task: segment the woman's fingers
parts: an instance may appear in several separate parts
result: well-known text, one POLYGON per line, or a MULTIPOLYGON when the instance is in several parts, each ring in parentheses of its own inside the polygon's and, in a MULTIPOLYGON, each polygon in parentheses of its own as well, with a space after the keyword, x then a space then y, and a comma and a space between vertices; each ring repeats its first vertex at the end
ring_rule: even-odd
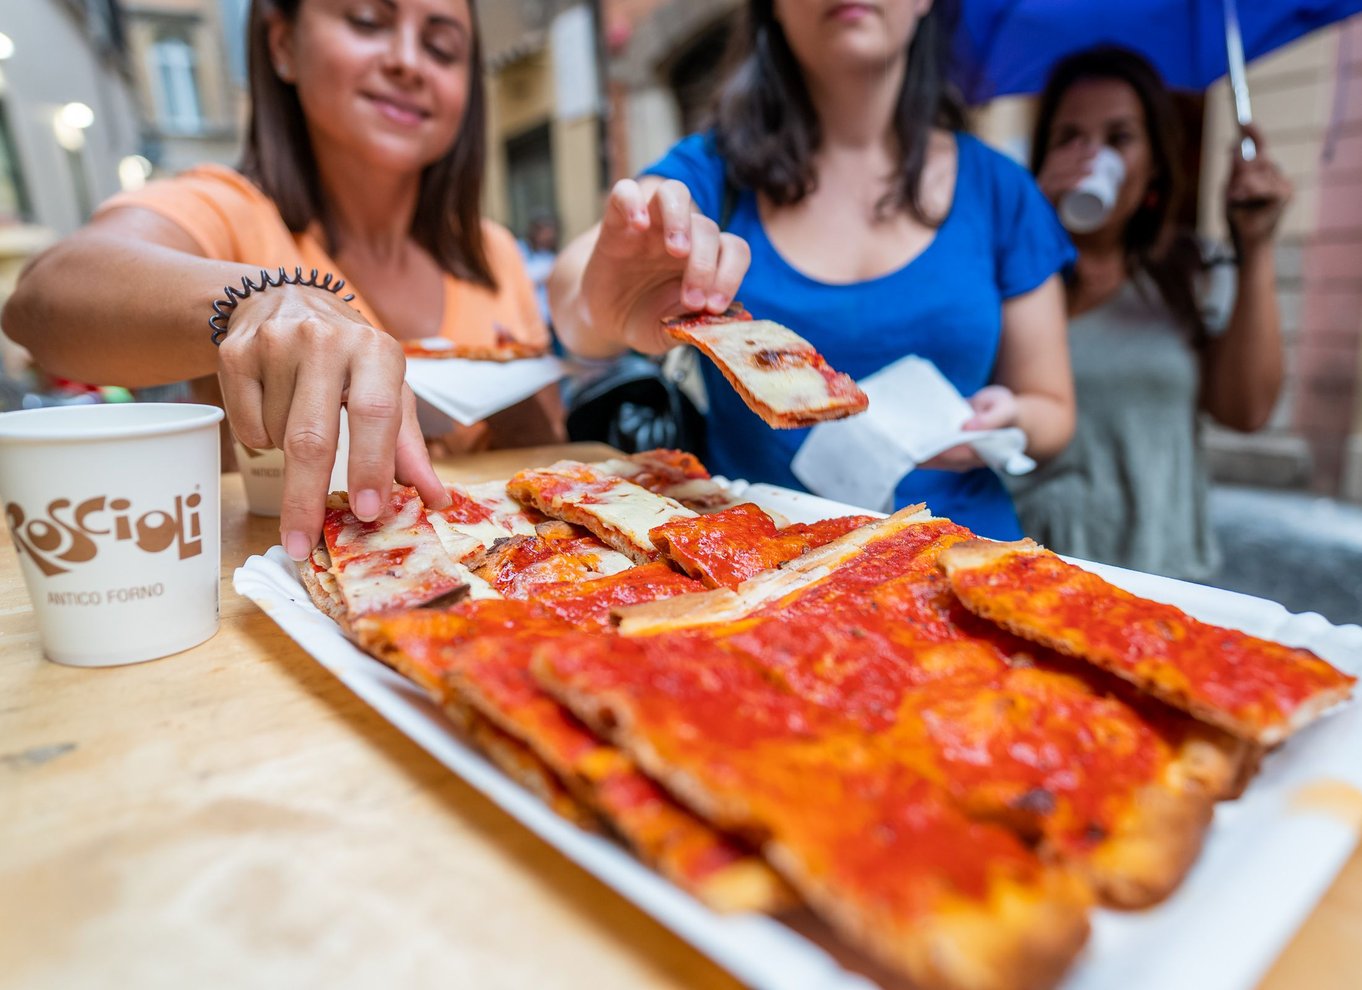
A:
POLYGON ((969 398, 969 402, 975 414, 961 426, 963 430, 983 430, 1004 428, 1016 424, 1019 412, 1016 396, 1010 389, 1000 385, 991 385, 983 388, 969 398))
POLYGON ((357 346, 350 356, 348 393, 346 403, 350 437, 347 470, 347 482, 351 508, 357 518, 366 521, 376 518, 391 493, 397 438, 404 416, 402 397, 405 361, 399 346, 392 338, 380 338, 375 334, 357 346))
POLYGON ((284 548, 294 560, 303 561, 311 552, 322 532, 326 497, 337 449, 343 382, 333 376, 309 375, 300 377, 296 391, 291 396, 286 425, 279 445, 285 456, 280 518, 280 530, 284 548))
POLYGON ((602 234, 625 235, 647 230, 650 223, 648 205, 639 184, 634 179, 622 179, 614 185, 608 198, 602 222, 602 234))
POLYGON ((712 312, 719 313, 724 311, 735 299, 750 264, 751 255, 750 248, 744 239, 729 233, 720 233, 719 238, 719 254, 715 273, 708 297, 707 308, 712 312))
POLYGON ((228 337, 219 350, 219 380, 223 394, 225 410, 233 433, 242 444, 257 449, 269 449, 273 444, 263 418, 263 390, 252 352, 239 341, 228 337))
POLYGON ((692 200, 688 189, 681 181, 667 180, 656 189, 650 202, 650 225, 655 225, 661 234, 665 252, 675 258, 687 258, 692 250, 692 218, 695 214, 692 208, 692 200))
POLYGON ((718 268, 720 243, 718 226, 713 221, 701 214, 692 212, 689 216, 689 253, 681 284, 681 303, 687 310, 698 311, 706 308, 718 268))
POLYGON ((400 395, 403 418, 396 440, 395 461, 395 477, 400 483, 414 486, 427 507, 434 509, 446 508, 451 502, 448 491, 437 476, 431 463, 428 449, 420 430, 416 412, 415 396, 404 383, 400 395))

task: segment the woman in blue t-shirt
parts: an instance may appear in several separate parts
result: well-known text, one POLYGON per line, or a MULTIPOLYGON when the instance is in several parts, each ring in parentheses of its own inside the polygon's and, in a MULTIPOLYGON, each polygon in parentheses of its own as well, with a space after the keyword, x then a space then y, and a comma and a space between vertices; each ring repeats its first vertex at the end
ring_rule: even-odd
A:
MULTIPOLYGON (((751 0, 740 38, 746 54, 719 94, 714 130, 684 139, 637 179, 615 184, 601 224, 563 251, 549 285, 554 324, 568 348, 585 357, 608 357, 628 348, 659 354, 672 344, 659 330, 659 319, 687 310, 723 311, 737 295, 756 316, 784 323, 813 343, 836 368, 860 380, 911 353, 931 360, 976 411, 968 428, 1022 427, 1037 460, 1055 456, 1071 438, 1074 414, 1059 271, 1073 249, 1026 171, 960 131, 963 116, 943 85, 955 0, 894 0, 874 5, 751 0)), ((988 537, 1015 538, 1021 535, 1008 494, 969 446, 940 455, 898 482, 895 505, 920 501, 988 537)), ((800 488, 789 464, 808 431, 773 431, 752 414, 708 362, 703 363, 709 393, 708 458, 714 472, 800 488)))

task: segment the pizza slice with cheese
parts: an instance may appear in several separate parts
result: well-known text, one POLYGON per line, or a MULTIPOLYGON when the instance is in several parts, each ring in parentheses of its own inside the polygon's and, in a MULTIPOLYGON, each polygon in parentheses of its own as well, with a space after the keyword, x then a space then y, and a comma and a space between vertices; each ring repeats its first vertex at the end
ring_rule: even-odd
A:
POLYGON ((560 461, 546 468, 523 471, 513 477, 505 486, 512 497, 552 518, 582 526, 610 546, 641 564, 660 558, 660 554, 647 535, 653 527, 674 519, 694 517, 696 513, 674 500, 650 491, 623 478, 606 473, 591 465, 574 461, 560 461))
POLYGON ((1276 744, 1349 696, 1356 679, 1339 671, 1315 654, 1199 621, 1175 607, 1134 596, 1029 541, 1008 544, 974 540, 943 555, 942 563, 956 595, 968 608, 1017 635, 1082 660, 1125 679, 1151 695, 1229 733, 1265 746, 1276 744))
POLYGON ((727 489, 713 478, 698 458, 691 454, 675 450, 658 448, 595 463, 591 466, 602 472, 626 479, 657 494, 671 498, 698 512, 711 512, 734 503, 727 489))
POLYGON ((471 343, 457 342, 439 336, 405 340, 401 341, 404 353, 408 358, 437 359, 458 358, 468 360, 503 362, 543 356, 549 352, 548 343, 530 343, 519 340, 505 327, 496 324, 494 328, 494 340, 484 343, 471 343))
MULTIPOLYGON (((352 514, 345 493, 330 494, 323 529, 327 571, 335 588, 325 589, 331 614, 347 625, 370 613, 423 606, 454 599, 468 591, 470 573, 450 558, 426 516, 424 505, 413 488, 396 487, 377 519, 365 523, 352 514)), ((315 555, 300 567, 310 588, 324 589, 317 566, 322 558, 315 555)))
POLYGON ((822 421, 838 419, 864 412, 868 405, 868 398, 850 376, 834 370, 810 343, 790 329, 769 320, 753 320, 745 310, 736 317, 716 317, 705 314, 690 314, 663 322, 664 330, 674 339, 695 346, 714 363, 752 411, 772 427, 782 429, 806 427, 822 421))

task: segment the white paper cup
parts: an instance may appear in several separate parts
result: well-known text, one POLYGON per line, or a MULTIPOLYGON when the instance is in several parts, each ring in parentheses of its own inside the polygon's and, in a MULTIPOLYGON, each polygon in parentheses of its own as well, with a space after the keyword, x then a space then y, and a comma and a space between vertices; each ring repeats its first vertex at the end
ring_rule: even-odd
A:
POLYGON ((1063 195, 1060 202, 1059 213, 1062 222, 1067 229, 1075 233, 1087 233, 1101 228, 1114 206, 1125 176, 1124 162, 1116 151, 1105 146, 1098 150, 1092 164, 1092 171, 1072 189, 1063 195))
POLYGON ((0 501, 36 615, 44 654, 53 661, 86 668, 147 661, 181 651, 209 639, 218 628, 220 543, 218 423, 224 414, 216 407, 190 404, 146 403, 49 408, 0 414, 0 501))
MULTIPOLYGON (((254 515, 276 517, 280 515, 283 493, 284 453, 277 449, 260 450, 247 447, 234 438, 237 465, 244 482, 249 512, 254 515)), ((347 471, 349 432, 347 415, 342 408, 336 458, 333 464, 329 486, 330 491, 347 491, 347 471)))

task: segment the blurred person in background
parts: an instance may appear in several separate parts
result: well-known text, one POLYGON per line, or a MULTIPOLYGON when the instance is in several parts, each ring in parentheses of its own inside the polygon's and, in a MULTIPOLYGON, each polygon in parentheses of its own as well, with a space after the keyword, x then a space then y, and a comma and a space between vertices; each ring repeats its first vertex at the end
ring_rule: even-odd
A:
POLYGON ((1109 216, 1097 230, 1073 235, 1080 255, 1067 289, 1070 346, 1079 405, 1076 438, 1061 456, 1012 486, 1026 534, 1058 552, 1186 579, 1207 579, 1217 568, 1217 553, 1208 517, 1207 474, 1199 440, 1198 415, 1203 412, 1230 428, 1248 432, 1266 425, 1284 378, 1281 329, 1275 290, 1274 235, 1293 189, 1269 157, 1262 133, 1250 128, 1258 157, 1245 162, 1236 140, 1224 203, 1238 265, 1236 285, 1229 265, 1211 266, 1196 236, 1175 226, 1190 179, 1182 171, 1180 126, 1169 92, 1153 67, 1135 52, 1106 47, 1072 55, 1055 67, 1040 101, 1032 148, 1032 164, 1042 190, 1055 202, 1086 176, 1098 148, 1109 147, 1121 156, 1126 173, 1109 216))
MULTIPOLYGON (((415 486, 429 506, 447 504, 418 425, 400 339, 442 335, 461 343, 493 343, 498 325, 525 342, 548 341, 514 237, 480 216, 486 116, 481 58, 471 0, 254 0, 249 21, 251 119, 240 171, 208 165, 107 201, 88 225, 34 260, 4 311, 4 328, 51 371, 77 380, 144 386, 217 374, 199 389, 225 405, 235 436, 252 448, 281 448, 287 456, 280 540, 294 560, 307 557, 321 530, 342 405, 348 409, 350 436, 348 474, 351 507, 362 520, 376 518, 395 479, 415 486), (352 304, 321 288, 281 284, 245 298, 231 313, 221 347, 213 347, 208 320, 226 285, 298 265, 344 278, 356 296, 352 304)), ((549 389, 485 423, 440 441, 453 449, 554 441, 562 435, 556 389, 549 389)))
POLYGON ((533 218, 528 225, 524 239, 519 242, 527 273, 534 286, 535 295, 541 316, 547 326, 550 322, 547 288, 548 280, 558 253, 559 243, 559 230, 556 218, 550 215, 543 214, 533 218))
MULTIPOLYGON (((683 139, 639 178, 615 185, 600 225, 565 248, 549 285, 555 327, 567 349, 588 358, 606 358, 627 348, 659 354, 671 346, 658 321, 684 311, 722 312, 738 295, 753 314, 785 324, 810 341, 834 367, 860 380, 911 354, 931 360, 976 411, 967 428, 1022 427, 1035 458, 1054 456, 1073 430, 1073 401, 1065 343, 1061 270, 1073 248, 1027 171, 963 132, 963 114, 944 84, 955 13, 955 0, 899 0, 852 4, 830 0, 750 0, 735 42, 735 67, 720 91, 712 130, 683 139)), ((808 431, 767 428, 706 360, 708 463, 715 473, 801 488, 789 465, 808 431)), ((1021 533, 1004 486, 968 446, 951 449, 897 482, 895 506, 919 501, 988 537, 1013 538, 1021 533)))

